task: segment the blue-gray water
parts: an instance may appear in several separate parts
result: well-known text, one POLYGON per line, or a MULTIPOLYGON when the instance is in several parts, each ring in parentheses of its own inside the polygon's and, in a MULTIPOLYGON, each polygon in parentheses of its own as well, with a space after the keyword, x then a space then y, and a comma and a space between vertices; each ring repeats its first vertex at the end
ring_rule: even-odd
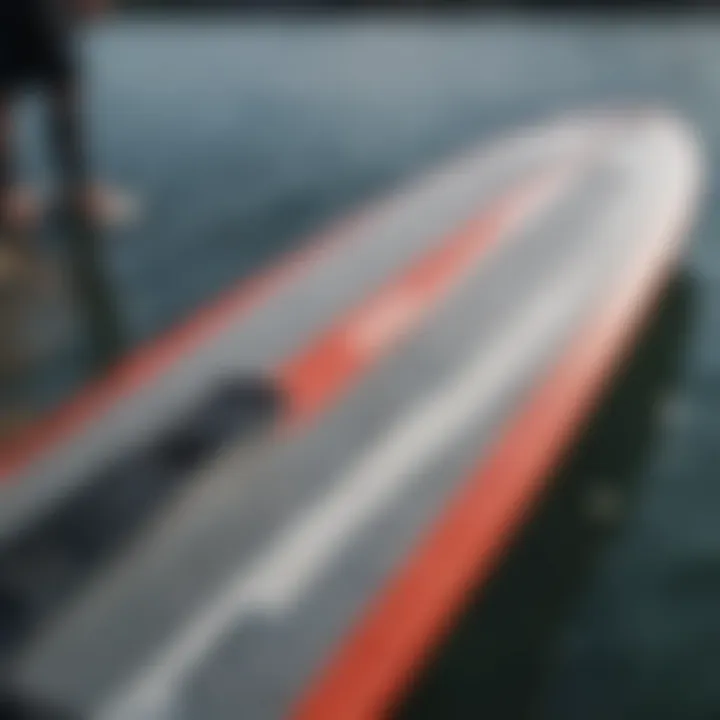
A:
MULTIPOLYGON (((720 156, 720 26, 698 23, 487 23, 468 19, 454 22, 281 23, 125 21, 96 32, 89 45, 91 106, 98 164, 105 176, 140 193, 148 209, 140 226, 112 237, 107 251, 127 326, 134 341, 145 340, 172 324, 320 224, 468 143, 503 127, 566 109, 625 100, 663 102, 682 111, 698 128, 706 144, 711 172, 720 156)), ((613 542, 561 630, 549 671, 550 717, 591 717, 720 718, 720 337, 720 248, 715 240, 720 223, 713 184, 686 263, 694 295, 692 332, 682 340, 682 371, 674 392, 675 409, 641 468, 641 498, 632 521, 613 542)), ((59 394, 78 380, 77 354, 65 353, 46 373, 44 393, 59 394)), ((32 112, 28 116, 26 146, 33 169, 41 167, 32 112)))

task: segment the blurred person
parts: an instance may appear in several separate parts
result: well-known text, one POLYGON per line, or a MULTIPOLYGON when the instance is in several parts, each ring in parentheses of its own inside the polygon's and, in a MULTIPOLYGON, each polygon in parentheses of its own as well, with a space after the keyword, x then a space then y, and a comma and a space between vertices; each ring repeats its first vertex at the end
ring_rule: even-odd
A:
POLYGON ((83 120, 82 78, 75 33, 83 21, 94 18, 109 9, 110 0, 0 0, 0 436, 19 424, 18 418, 24 419, 23 393, 35 352, 33 334, 28 332, 35 305, 49 292, 47 263, 26 239, 31 237, 45 209, 31 191, 20 187, 14 160, 14 107, 25 91, 38 90, 47 106, 49 144, 57 171, 58 189, 52 205, 73 222, 68 241, 72 249, 72 273, 94 333, 104 344, 100 351, 104 356, 115 358, 118 341, 105 339, 109 332, 115 332, 109 289, 104 287, 103 270, 97 258, 94 228, 123 220, 120 195, 93 181, 87 151, 88 139, 83 120))
POLYGON ((32 193, 20 187, 14 170, 13 153, 13 107, 20 94, 29 89, 40 89, 48 103, 50 143, 60 176, 60 206, 82 213, 84 219, 94 221, 108 220, 113 213, 115 201, 111 193, 91 181, 86 152, 86 138, 82 120, 82 99, 79 62, 74 39, 76 27, 82 21, 96 16, 107 10, 110 0, 0 0, 0 223, 2 228, 11 232, 27 230, 38 218, 40 207, 32 193))

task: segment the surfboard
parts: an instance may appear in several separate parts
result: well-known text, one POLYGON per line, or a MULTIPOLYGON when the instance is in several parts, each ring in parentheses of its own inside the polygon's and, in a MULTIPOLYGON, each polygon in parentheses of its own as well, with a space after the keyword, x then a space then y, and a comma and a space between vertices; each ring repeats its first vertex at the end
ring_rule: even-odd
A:
POLYGON ((8 647, 10 692, 17 702, 90 718, 320 718, 385 716, 396 705, 462 605, 468 588, 488 581, 504 548, 519 531, 555 467, 598 402, 683 254, 703 186, 702 153, 692 130, 672 113, 651 109, 589 112, 536 124, 474 147, 379 203, 328 229, 272 270, 233 290, 181 328, 128 358, 120 367, 34 428, 2 447, 0 502, 0 596, 17 631, 8 647), (17 567, 54 569, 18 576, 17 567))

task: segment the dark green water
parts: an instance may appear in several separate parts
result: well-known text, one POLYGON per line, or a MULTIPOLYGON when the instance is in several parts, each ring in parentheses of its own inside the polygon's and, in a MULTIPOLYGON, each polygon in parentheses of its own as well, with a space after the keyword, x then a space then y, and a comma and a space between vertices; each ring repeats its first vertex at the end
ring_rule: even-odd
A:
MULTIPOLYGON (((441 23, 357 22, 316 24, 216 22, 123 22, 97 33, 89 42, 91 103, 97 160, 105 175, 138 191, 148 206, 141 224, 108 240, 107 256, 132 342, 150 338, 293 244, 324 220, 376 195, 463 145, 505 127, 568 109, 627 100, 660 102, 677 109, 694 122, 705 142, 711 174, 720 155, 720 28, 710 23, 505 23, 467 20, 441 23)), ((472 612, 408 708, 409 715, 437 717, 662 718, 720 718, 720 283, 716 186, 713 181, 674 302, 660 321, 662 341, 629 376, 621 410, 614 409, 613 435, 595 432, 589 459, 576 460, 565 477, 609 481, 627 504, 624 520, 611 532, 581 520, 573 507, 594 490, 568 490, 537 538, 521 547, 517 567, 472 612)), ((42 398, 60 398, 83 379, 84 355, 78 342, 70 342, 37 382, 35 390, 42 398)), ((39 174, 42 165, 35 109, 29 106, 23 128, 29 166, 39 174)))
MULTIPOLYGON (((407 697, 400 718, 469 717, 570 719, 715 717, 719 706, 712 694, 702 694, 696 677, 717 667, 718 648, 685 636, 695 593, 714 594, 714 570, 709 566, 700 589, 686 578, 697 558, 663 552, 662 545, 674 539, 657 525, 651 532, 646 518, 655 502, 682 501, 682 489, 663 489, 661 477, 672 472, 663 459, 663 446, 677 434, 677 397, 687 369, 687 345, 698 306, 696 284, 682 271, 670 284, 631 355, 626 358, 598 410, 562 466, 549 481, 549 490, 488 585, 475 590, 459 620, 407 697), (695 645, 699 656, 685 667, 675 663, 673 649, 679 642, 695 645), (665 667, 666 682, 649 681, 662 663, 665 667)), ((658 518, 692 525, 692 512, 673 519, 668 511, 658 518)), ((706 629, 712 628, 713 612, 706 612, 695 621, 706 629)))

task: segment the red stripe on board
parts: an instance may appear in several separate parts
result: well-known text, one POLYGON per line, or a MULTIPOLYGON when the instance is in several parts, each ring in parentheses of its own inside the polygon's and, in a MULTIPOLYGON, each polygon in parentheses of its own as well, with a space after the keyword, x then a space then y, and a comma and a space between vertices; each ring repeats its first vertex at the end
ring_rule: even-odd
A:
POLYGON ((227 326, 252 309, 306 269, 325 252, 335 249, 346 235, 348 226, 355 226, 366 216, 361 214, 333 226, 308 245, 288 254, 286 258, 268 270, 230 290, 213 303, 193 315, 189 321, 129 355, 110 373, 85 387, 73 398, 28 427, 0 441, 0 482, 23 469, 36 458, 75 434, 121 399, 139 390, 168 370, 184 354, 198 347, 224 330, 227 326))
POLYGON ((434 306, 477 267, 478 260, 505 236, 515 230, 546 205, 568 176, 567 172, 549 172, 505 196, 459 231, 451 235, 438 247, 430 251, 400 276, 394 278, 366 301, 324 333, 301 353, 288 361, 277 373, 277 382, 290 402, 289 421, 306 421, 339 395, 369 367, 418 326, 434 306))
MULTIPOLYGON (((509 544, 514 533, 539 498, 548 477, 582 427, 650 311, 675 261, 676 245, 670 243, 661 251, 632 268, 590 326, 586 328, 515 419, 508 425, 489 456, 483 458, 431 531, 362 617, 330 662, 300 699, 291 715, 296 720, 368 720, 387 716, 399 700, 472 591, 488 579, 509 544)), ((684 228, 689 212, 677 226, 684 228)))
MULTIPOLYGON (((487 245, 532 211, 533 204, 543 200, 543 192, 562 174, 555 172, 499 202, 493 209, 431 254, 398 283, 392 283, 382 292, 280 369, 277 378, 290 397, 292 419, 298 419, 318 410, 365 368, 393 341, 416 324, 427 307, 443 293, 463 269, 480 255, 487 245), (398 310, 403 305, 403 317, 395 315, 392 329, 370 347, 366 330, 378 318, 398 310)), ((129 356, 113 372, 84 389, 73 399, 28 428, 0 444, 0 481, 21 470, 34 459, 79 431, 121 399, 139 390, 168 370, 179 357, 203 344, 310 266, 322 251, 335 248, 349 227, 367 215, 361 215, 356 219, 337 224, 332 230, 266 272, 234 288, 209 307, 196 313, 189 322, 129 356)))

